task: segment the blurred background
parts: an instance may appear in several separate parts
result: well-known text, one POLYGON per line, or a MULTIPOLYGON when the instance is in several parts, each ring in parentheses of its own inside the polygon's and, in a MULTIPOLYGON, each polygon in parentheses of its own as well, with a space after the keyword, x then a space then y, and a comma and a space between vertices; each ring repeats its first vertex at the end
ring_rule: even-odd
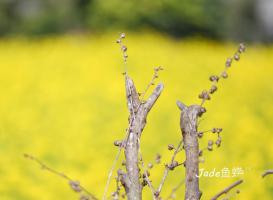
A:
MULTIPOLYGON (((115 42, 121 32, 126 32, 125 43, 128 47, 128 73, 134 80, 139 92, 144 91, 152 76, 154 66, 163 66, 164 70, 160 72, 159 79, 165 86, 163 93, 148 117, 148 123, 142 136, 142 152, 145 163, 154 162, 157 153, 162 154, 162 162, 150 171, 154 186, 158 186, 164 170, 164 163, 168 162, 172 154, 167 148, 168 144, 177 144, 181 137, 179 122, 179 112, 175 103, 178 98, 186 104, 201 103, 197 97, 201 91, 210 87, 209 76, 220 73, 224 68, 227 57, 232 57, 237 50, 239 42, 244 42, 248 48, 238 63, 234 61, 228 72, 229 78, 219 83, 219 89, 205 105, 208 111, 200 123, 200 131, 218 127, 223 128, 221 148, 215 148, 212 152, 204 151, 205 162, 199 166, 207 170, 242 168, 245 172, 239 176, 227 178, 201 178, 200 183, 203 194, 202 199, 208 199, 228 185, 241 177, 246 181, 239 187, 241 192, 238 196, 231 192, 230 199, 271 200, 273 195, 273 177, 261 178, 261 174, 264 170, 273 168, 273 147, 271 143, 273 131, 273 81, 273 0, 197 0, 193 1, 179 0, 133 0, 129 1, 113 0, 23 0, 0 0, 0 6, 0 191, 0 200, 33 200, 78 199, 79 195, 73 192, 66 181, 40 169, 39 165, 24 158, 23 153, 32 154, 49 166, 79 181, 91 192, 101 198, 106 183, 108 172, 111 167, 117 151, 113 144, 114 140, 123 138, 128 124, 123 72, 124 66, 120 48, 115 42)), ((184 167, 171 172, 162 193, 164 199, 180 180, 184 179, 184 167)), ((206 148, 209 139, 216 140, 216 135, 206 134, 201 141, 200 148, 206 148)), ((145 187, 143 199, 151 199, 150 191, 145 187)), ((108 194, 115 190, 115 181, 112 179, 108 194)), ((182 199, 184 187, 177 191, 177 199, 182 199)), ((185 158, 182 152, 177 159, 182 162, 185 158)), ((121 168, 122 155, 116 168, 121 168)))
POLYGON ((156 1, 138 0, 125 1, 117 0, 61 0, 57 1, 51 0, 1 0, 0 5, 0 36, 13 35, 26 35, 33 36, 50 34, 75 33, 90 33, 113 30, 127 29, 137 31, 144 29, 150 29, 166 33, 175 37, 182 37, 195 35, 199 35, 216 39, 226 39, 252 41, 273 41, 273 16, 272 12, 273 8, 273 4, 271 0, 232 0, 228 1, 222 0, 197 0, 190 3, 186 0, 160 0, 156 1))

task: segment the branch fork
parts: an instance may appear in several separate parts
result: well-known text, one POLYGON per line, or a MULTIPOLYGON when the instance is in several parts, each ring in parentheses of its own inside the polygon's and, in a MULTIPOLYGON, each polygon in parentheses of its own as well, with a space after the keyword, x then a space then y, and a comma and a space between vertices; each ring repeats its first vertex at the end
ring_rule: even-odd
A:
POLYGON ((126 142, 125 148, 126 168, 126 174, 129 180, 124 182, 125 186, 126 193, 129 200, 142 200, 142 186, 139 179, 140 175, 139 165, 139 141, 144 128, 146 124, 147 115, 159 97, 163 89, 163 84, 161 83, 157 85, 153 92, 146 101, 145 103, 140 101, 139 95, 133 81, 126 73, 125 77, 125 81, 127 104, 130 115, 129 118, 132 123, 129 128, 129 136, 126 142))

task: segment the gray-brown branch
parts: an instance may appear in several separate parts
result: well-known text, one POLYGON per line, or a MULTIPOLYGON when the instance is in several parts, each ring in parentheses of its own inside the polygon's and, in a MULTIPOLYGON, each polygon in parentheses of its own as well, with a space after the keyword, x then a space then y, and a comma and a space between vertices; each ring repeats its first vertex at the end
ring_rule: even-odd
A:
POLYGON ((230 190, 239 185, 244 182, 242 181, 244 180, 239 180, 235 182, 234 183, 227 187, 223 190, 217 194, 213 197, 212 196, 211 200, 216 200, 221 196, 224 194, 227 194, 230 190))
POLYGON ((268 175, 273 174, 273 170, 267 170, 262 174, 262 178, 264 178, 268 175))
POLYGON ((169 164, 168 164, 166 164, 163 176, 159 186, 157 190, 158 193, 160 194, 162 190, 164 184, 167 178, 168 174, 170 170, 169 165, 170 164, 172 164, 173 163, 175 159, 177 154, 179 153, 182 143, 183 143, 182 140, 181 140, 176 148, 169 164))
POLYGON ((201 106, 196 105, 187 106, 177 100, 177 105, 181 111, 180 125, 182 133, 183 139, 184 148, 186 153, 185 167, 186 169, 185 174, 186 172, 185 181, 185 200, 199 200, 201 196, 201 193, 199 189, 199 180, 198 176, 199 172, 199 148, 197 132, 197 120, 201 113, 201 106))
MULTIPOLYGON (((51 173, 56 175, 70 182, 69 183, 69 184, 74 191, 78 192, 83 191, 90 196, 90 198, 94 200, 98 200, 98 198, 90 192, 84 187, 80 184, 80 182, 74 180, 68 176, 61 172, 56 171, 56 170, 51 168, 46 165, 41 161, 37 158, 33 156, 28 154, 24 154, 24 156, 25 158, 33 161, 40 165, 41 169, 46 170, 51 173)), ((83 197, 87 198, 86 196, 83 197)))
POLYGON ((142 132, 146 124, 146 119, 149 112, 153 106, 160 95, 163 89, 163 84, 159 84, 154 90, 150 96, 145 103, 140 101, 138 93, 132 80, 127 74, 125 77, 126 94, 127 98, 127 103, 130 114, 130 120, 132 120, 131 126, 129 128, 129 136, 126 144, 125 145, 125 151, 126 165, 127 175, 129 180, 125 186, 127 196, 128 200, 142 200, 142 187, 139 178, 140 177, 139 172, 138 158, 139 158, 139 141, 142 132))

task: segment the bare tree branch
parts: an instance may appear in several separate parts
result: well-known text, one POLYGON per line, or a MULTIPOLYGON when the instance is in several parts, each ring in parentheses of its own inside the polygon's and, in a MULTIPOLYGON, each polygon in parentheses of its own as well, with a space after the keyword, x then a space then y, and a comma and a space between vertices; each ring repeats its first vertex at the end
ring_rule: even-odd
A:
POLYGON ((98 200, 98 198, 97 198, 90 192, 77 181, 74 180, 68 176, 63 173, 57 171, 51 168, 46 165, 41 161, 35 157, 31 155, 27 154, 24 154, 24 157, 37 163, 38 163, 43 170, 47 170, 47 171, 60 177, 67 180, 69 183, 72 189, 77 192, 83 191, 87 194, 94 200, 98 200))
MULTIPOLYGON (((201 193, 199 187, 199 180, 198 176, 199 170, 199 152, 198 131, 197 133, 198 127, 198 119, 202 114, 206 112, 206 110, 203 106, 206 101, 211 99, 211 95, 217 91, 217 84, 220 78, 226 79, 228 77, 227 70, 231 66, 232 60, 239 61, 241 53, 245 51, 245 46, 241 43, 238 49, 232 58, 228 58, 225 64, 225 70, 219 75, 221 76, 216 75, 212 75, 208 78, 212 83, 210 90, 204 90, 200 93, 198 97, 202 100, 200 105, 193 105, 187 106, 183 103, 177 100, 177 105, 181 111, 180 125, 182 133, 183 139, 184 148, 186 153, 186 159, 185 164, 186 172, 185 185, 186 189, 185 194, 185 200, 199 200, 201 197, 201 193)), ((217 147, 219 147, 221 143, 221 139, 218 133, 217 147)), ((212 151, 212 141, 208 147, 212 151)))
POLYGON ((202 114, 202 107, 198 105, 192 105, 188 107, 182 103, 178 101, 177 104, 181 110, 181 114, 180 125, 183 138, 183 143, 186 154, 186 158, 185 165, 186 171, 185 186, 186 184, 185 199, 188 200, 199 200, 201 196, 201 193, 199 189, 199 180, 198 176, 199 172, 199 148, 197 126, 197 121, 198 117, 202 114))
POLYGON ((170 170, 169 165, 173 163, 175 159, 176 156, 180 150, 181 146, 183 142, 182 139, 177 146, 175 150, 171 159, 170 164, 168 164, 165 166, 165 170, 161 181, 159 186, 157 190, 158 193, 160 194, 162 190, 164 184, 167 178, 168 174, 170 170))
POLYGON ((159 83, 156 88, 155 88, 153 92, 147 100, 145 104, 144 103, 144 108, 145 112, 147 112, 148 113, 152 107, 153 106, 160 95, 163 89, 163 84, 161 83, 159 83))
POLYGON ((264 178, 268 175, 273 174, 273 170, 267 170, 262 174, 262 178, 264 178))
MULTIPOLYGON (((119 146, 119 150, 112 166, 108 175, 106 186, 104 191, 103 200, 105 200, 112 174, 116 164, 121 152, 122 148, 125 150, 126 166, 129 179, 130 182, 127 182, 126 188, 128 188, 127 195, 128 199, 141 199, 142 186, 141 188, 137 175, 139 174, 138 159, 139 159, 138 154, 142 157, 139 151, 140 144, 139 140, 142 132, 145 126, 148 113, 160 95, 163 89, 163 85, 159 84, 152 94, 148 99, 146 103, 142 103, 145 95, 149 89, 154 83, 155 79, 158 78, 158 72, 164 68, 160 67, 154 67, 154 74, 152 79, 147 86, 144 92, 140 94, 138 93, 132 80, 127 73, 127 47, 123 43, 123 39, 125 39, 125 33, 121 33, 119 38, 116 42, 120 45, 121 50, 123 54, 125 69, 124 76, 125 74, 125 79, 126 93, 127 103, 130 115, 129 118, 130 123, 127 131, 126 138, 123 142, 123 144, 119 146), (139 98, 141 95, 141 99, 139 98)), ((152 189, 150 181, 147 177, 150 188, 152 189)), ((144 166, 143 160, 142 165, 144 166)), ((152 191, 153 195, 155 193, 152 191)))
POLYGON ((218 193, 213 197, 212 196, 211 200, 216 200, 217 199, 224 194, 227 194, 229 191, 242 183, 243 183, 243 182, 242 178, 241 180, 239 180, 235 182, 229 186, 227 187, 223 190, 218 193))
POLYGON ((161 84, 158 85, 145 103, 140 102, 139 97, 134 84, 131 78, 126 74, 125 77, 126 94, 127 98, 127 103, 130 114, 130 119, 133 119, 132 124, 129 128, 129 136, 125 146, 125 153, 127 174, 129 178, 130 182, 129 188, 127 192, 127 198, 130 200, 138 200, 142 199, 142 188, 139 179, 139 168, 138 164, 139 154, 139 139, 144 128, 146 124, 146 120, 148 113, 160 95, 163 89, 163 85, 161 84))
MULTIPOLYGON (((141 93, 141 98, 139 101, 139 96, 132 80, 128 77, 127 72, 124 73, 125 77, 125 84, 128 83, 128 87, 126 87, 127 103, 129 109, 130 115, 129 120, 130 122, 128 127, 126 131, 126 138, 124 139, 123 144, 119 146, 119 149, 112 166, 108 174, 108 177, 103 196, 103 200, 105 200, 113 172, 114 169, 121 153, 122 149, 126 147, 127 143, 130 133, 133 121, 135 120, 135 115, 139 110, 142 105, 143 107, 143 101, 145 96, 149 89, 154 83, 155 79, 158 78, 158 74, 160 70, 164 70, 163 69, 162 67, 155 67, 154 69, 154 73, 152 79, 147 86, 144 92, 141 93), (133 99, 131 99, 131 94, 133 94, 133 99), (135 104, 132 102, 136 102, 135 104)), ((158 90, 155 90, 154 94, 153 92, 153 97, 148 101, 150 106, 148 106, 150 110, 152 104, 153 105, 160 94, 158 94, 158 90)), ((161 84, 160 84, 161 89, 163 89, 163 85, 161 84)), ((148 109, 146 109, 146 116, 148 112, 148 109)), ((122 43, 122 40, 120 40, 119 43, 122 43)), ((154 194, 154 191, 151 192, 154 194)), ((126 57, 125 60, 127 59, 126 57)))
POLYGON ((125 77, 126 92, 127 98, 127 104, 130 114, 131 115, 133 116, 137 111, 140 106, 140 102, 138 93, 136 89, 132 79, 126 74, 125 77))

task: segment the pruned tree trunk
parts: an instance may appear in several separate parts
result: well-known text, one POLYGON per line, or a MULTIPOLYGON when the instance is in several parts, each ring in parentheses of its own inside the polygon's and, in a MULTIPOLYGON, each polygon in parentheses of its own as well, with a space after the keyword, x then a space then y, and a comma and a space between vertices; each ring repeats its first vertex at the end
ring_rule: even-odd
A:
POLYGON ((185 149, 186 155, 185 166, 186 170, 185 183, 185 200, 199 200, 201 197, 201 193, 199 189, 199 180, 198 176, 199 172, 199 149, 197 129, 197 122, 198 116, 202 115, 202 107, 198 105, 185 106, 182 102, 176 102, 181 111, 181 115, 180 124, 181 129, 183 138, 183 148, 185 149))
POLYGON ((155 89, 146 102, 140 102, 139 96, 132 80, 128 75, 125 75, 125 83, 126 87, 127 103, 130 114, 129 121, 130 122, 129 129, 129 135, 127 140, 125 144, 125 149, 126 167, 127 173, 124 177, 128 180, 124 181, 124 183, 127 196, 128 200, 142 200, 142 186, 139 179, 140 175, 139 162, 139 143, 142 132, 146 124, 146 119, 149 112, 156 101, 160 95, 163 89, 163 84, 159 84, 155 89))

